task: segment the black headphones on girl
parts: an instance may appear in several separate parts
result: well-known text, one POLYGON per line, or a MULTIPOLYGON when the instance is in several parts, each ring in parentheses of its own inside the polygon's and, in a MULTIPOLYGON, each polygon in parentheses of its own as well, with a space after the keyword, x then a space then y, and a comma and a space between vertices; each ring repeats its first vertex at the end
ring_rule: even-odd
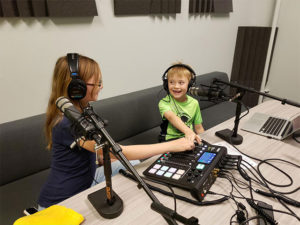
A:
POLYGON ((187 69, 191 74, 191 78, 188 85, 188 89, 194 85, 196 80, 196 74, 193 69, 189 66, 185 64, 175 64, 171 66, 164 72, 164 73, 162 77, 163 83, 163 87, 165 91, 166 89, 167 93, 169 93, 168 84, 168 76, 167 74, 169 70, 175 67, 181 67, 187 69))
POLYGON ((79 73, 79 55, 76 53, 68 53, 67 55, 67 59, 70 72, 70 75, 72 79, 68 86, 68 90, 67 88, 69 98, 73 100, 79 100, 85 97, 87 89, 85 82, 80 78, 79 73))

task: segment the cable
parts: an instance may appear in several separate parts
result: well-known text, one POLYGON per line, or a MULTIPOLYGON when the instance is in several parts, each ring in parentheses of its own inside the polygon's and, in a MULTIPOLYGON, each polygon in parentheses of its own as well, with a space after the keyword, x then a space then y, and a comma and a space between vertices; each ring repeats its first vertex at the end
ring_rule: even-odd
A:
POLYGON ((266 219, 269 223, 273 225, 277 225, 279 223, 275 220, 269 215, 264 211, 263 212, 262 208, 255 204, 255 202, 251 199, 247 198, 246 200, 250 206, 256 210, 258 214, 266 219))
MULTIPOLYGON (((173 192, 174 193, 171 193, 169 192, 154 186, 146 182, 147 186, 151 189, 155 191, 159 192, 163 194, 171 197, 175 197, 175 198, 192 204, 200 206, 212 205, 221 203, 229 199, 229 197, 227 196, 222 197, 222 198, 210 201, 204 201, 200 202, 177 194, 173 192)), ((122 168, 121 170, 120 168, 119 173, 135 182, 137 182, 132 174, 127 171, 124 171, 122 168)), ((166 186, 166 184, 164 183, 149 179, 150 178, 143 178, 146 180, 166 186)), ((211 194, 215 194, 217 193, 211 192, 207 192, 211 194)), ((168 184, 167 186, 169 186, 168 184)))
POLYGON ((262 220, 263 218, 264 224, 264 225, 268 225, 267 220, 262 216, 254 216, 252 217, 251 217, 247 219, 241 223, 239 224, 242 225, 243 225, 247 223, 252 220, 261 218, 262 220))
MULTIPOLYGON (((285 213, 289 215, 291 215, 298 219, 300 222, 300 218, 284 203, 290 204, 296 206, 298 205, 298 202, 284 196, 282 196, 276 199, 291 213, 289 213, 281 211, 281 213, 285 213)), ((251 165, 249 163, 245 162, 245 163, 249 164, 252 169, 257 173, 262 180, 258 179, 260 181, 256 181, 256 182, 265 187, 271 192, 271 194, 279 193, 280 192, 276 191, 269 187, 269 186, 262 174, 258 171, 251 165)), ((251 178, 254 182, 255 181, 254 179, 249 177, 245 171, 245 170, 241 168, 241 164, 239 164, 240 170, 238 171, 242 171, 241 175, 249 181, 251 181, 251 178)), ((240 153, 245 155, 260 162, 260 163, 264 163, 269 159, 265 160, 261 160, 243 153, 237 148, 232 144, 231 144, 234 148, 240 152, 240 153)), ((286 162, 294 166, 299 167, 299 166, 291 162, 285 160, 279 159, 272 159, 281 161, 286 162)), ((253 190, 252 186, 249 186, 250 194, 252 194, 252 190, 253 190)), ((276 167, 278 171, 282 171, 285 175, 286 173, 276 167)), ((250 169, 249 171, 254 175, 254 174, 250 169)), ((272 166, 275 168, 275 167, 273 164, 272 166)), ((294 191, 299 189, 297 188, 294 191)), ((276 196, 275 194, 274 198, 276 196)), ((252 199, 253 201, 255 200, 253 199, 252 199)))

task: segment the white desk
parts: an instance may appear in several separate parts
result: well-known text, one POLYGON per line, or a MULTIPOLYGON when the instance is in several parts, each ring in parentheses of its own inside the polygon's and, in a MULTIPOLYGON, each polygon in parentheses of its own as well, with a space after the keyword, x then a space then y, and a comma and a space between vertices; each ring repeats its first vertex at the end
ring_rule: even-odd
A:
MULTIPOLYGON (((112 219, 105 219, 101 217, 93 207, 87 198, 87 195, 105 186, 105 183, 99 184, 60 203, 62 205, 73 209, 85 217, 84 225, 99 224, 126 224, 135 225, 146 224, 156 225, 167 224, 162 216, 150 209, 151 200, 142 189, 137 189, 137 184, 118 174, 112 179, 114 191, 121 197, 124 203, 124 211, 118 218, 112 219)), ((283 141, 279 141, 250 133, 239 129, 238 134, 242 135, 244 139, 242 144, 237 146, 242 152, 261 159, 274 158, 280 158, 300 165, 300 144, 290 138, 283 141)), ((220 204, 211 206, 197 206, 177 200, 177 212, 182 215, 188 218, 195 215, 199 220, 199 224, 204 225, 229 224, 231 216, 235 213, 236 205, 232 200, 228 200, 220 204)), ((279 102, 271 100, 263 103, 250 110, 249 115, 242 119, 239 127, 255 112, 262 112, 277 116, 288 118, 300 112, 300 109, 289 105, 281 105, 279 102)), ((292 190, 300 186, 300 169, 284 163, 273 163, 292 176, 294 182, 292 186, 287 188, 274 188, 275 190, 286 191, 292 190)), ((201 137, 212 144, 223 140, 215 136, 215 132, 227 128, 232 129, 234 124, 233 118, 208 130, 201 137)), ((288 179, 280 173, 264 163, 262 167, 264 176, 269 180, 279 184, 284 184, 288 183, 288 179)), ((231 189, 231 185, 224 179, 218 178, 209 190, 228 195, 231 189)), ((294 217, 288 215, 275 212, 275 220, 284 225, 289 224, 300 224, 294 217)), ((273 206, 273 208, 287 211, 284 207, 275 200, 254 193, 254 198, 264 201, 273 206)), ((174 199, 155 192, 153 192, 164 205, 170 208, 174 208, 174 199)), ((135 167, 141 173, 154 160, 159 156, 156 156, 135 167)), ((249 217, 257 215, 253 209, 243 200, 240 201, 247 207, 249 217)), ((294 199, 300 201, 300 191, 299 191, 288 196, 294 199)), ((299 208, 290 206, 290 208, 300 216, 299 208)), ((216 199, 216 196, 207 195, 204 200, 216 199)), ((245 196, 249 197, 249 190, 240 190, 245 196)), ((241 176, 235 172, 236 178, 241 179, 241 176)), ((256 220, 254 220, 249 224, 256 224, 256 220)))

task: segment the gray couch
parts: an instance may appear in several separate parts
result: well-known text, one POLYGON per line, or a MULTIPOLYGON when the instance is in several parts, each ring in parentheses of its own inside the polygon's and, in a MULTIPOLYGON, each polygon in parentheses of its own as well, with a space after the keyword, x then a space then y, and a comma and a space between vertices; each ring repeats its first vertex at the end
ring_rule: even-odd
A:
MULTIPOLYGON (((51 152, 47 151, 45 147, 46 143, 43 133, 43 127, 45 118, 45 114, 39 115, 11 122, 0 124, 0 181, 1 185, 0 190, 0 224, 12 224, 15 220, 23 215, 23 210, 28 207, 36 206, 39 193, 42 186, 46 179, 49 172, 51 152)), ((158 103, 161 98, 167 94, 160 86, 155 87, 94 102, 93 105, 95 112, 103 118, 108 120, 109 123, 106 129, 116 142, 123 144, 134 144, 157 143, 160 129, 161 118, 158 109, 158 103)), ((213 103, 206 101, 199 101, 203 119, 203 125, 206 130, 235 115, 235 104, 230 102, 213 103)), ((228 81, 228 77, 225 73, 219 72, 214 72, 197 76, 196 85, 203 84, 209 85, 215 77, 223 80, 228 81)))

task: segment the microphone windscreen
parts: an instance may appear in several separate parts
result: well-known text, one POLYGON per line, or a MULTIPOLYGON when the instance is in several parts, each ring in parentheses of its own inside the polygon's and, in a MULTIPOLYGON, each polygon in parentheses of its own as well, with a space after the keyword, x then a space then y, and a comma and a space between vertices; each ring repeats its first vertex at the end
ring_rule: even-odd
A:
POLYGON ((64 113, 66 109, 74 105, 70 102, 70 100, 63 96, 59 97, 56 101, 56 105, 59 109, 60 111, 64 113))

